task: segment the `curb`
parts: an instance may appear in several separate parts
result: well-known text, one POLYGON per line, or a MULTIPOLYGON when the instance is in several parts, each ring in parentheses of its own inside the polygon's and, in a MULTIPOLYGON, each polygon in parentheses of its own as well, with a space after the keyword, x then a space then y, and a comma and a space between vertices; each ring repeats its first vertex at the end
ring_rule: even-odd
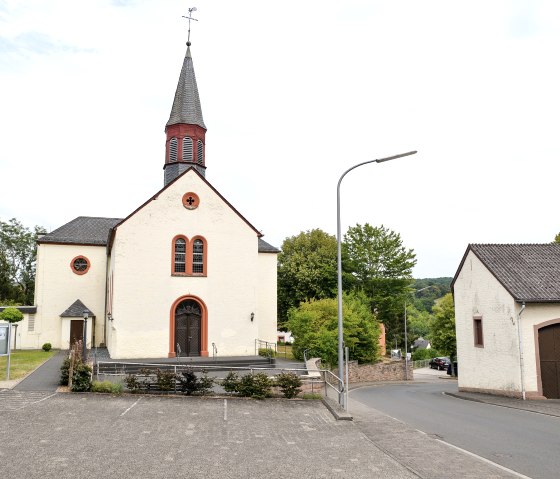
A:
POLYGON ((339 404, 333 400, 327 397, 323 397, 321 400, 325 406, 331 413, 336 420, 342 420, 353 421, 353 416, 348 413, 348 412, 341 408, 339 404))
POLYGON ((492 405, 494 406, 507 408, 521 410, 528 412, 555 417, 560 417, 560 413, 555 413, 537 410, 512 404, 507 404, 499 403, 484 399, 464 396, 458 393, 446 392, 442 394, 449 396, 459 399, 469 401, 492 405))

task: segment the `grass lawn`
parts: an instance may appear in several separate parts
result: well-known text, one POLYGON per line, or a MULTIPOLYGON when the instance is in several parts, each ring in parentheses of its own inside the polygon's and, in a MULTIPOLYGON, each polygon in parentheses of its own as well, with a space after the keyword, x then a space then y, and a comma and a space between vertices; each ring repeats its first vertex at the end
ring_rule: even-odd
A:
MULTIPOLYGON (((11 352, 10 380, 22 378, 35 369, 59 351, 55 350, 52 350, 48 352, 41 350, 19 350, 11 352)), ((0 359, 0 381, 1 381, 6 379, 7 357, 2 356, 0 359)))
POLYGON ((288 359, 294 359, 292 353, 292 346, 288 344, 278 344, 277 347, 277 357, 288 359))

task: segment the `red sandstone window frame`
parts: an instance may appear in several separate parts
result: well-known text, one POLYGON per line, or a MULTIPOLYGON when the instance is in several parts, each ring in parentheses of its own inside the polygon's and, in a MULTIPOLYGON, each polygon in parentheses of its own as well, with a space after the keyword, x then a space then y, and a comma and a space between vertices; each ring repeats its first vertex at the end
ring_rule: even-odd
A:
MULTIPOLYGON (((195 236, 190 240, 184 235, 177 235, 172 239, 171 246, 171 276, 194 276, 205 277, 207 274, 207 254, 208 248, 206 239, 202 236, 195 236), (176 246, 179 239, 185 240, 185 271, 176 271, 176 246), (202 241, 202 253, 195 253, 194 246, 197 241, 202 241), (195 254, 198 255, 202 254, 202 262, 197 261, 194 264, 195 254), (195 265, 201 265, 202 271, 193 271, 195 265)), ((182 252, 178 254, 183 254, 182 252)))
POLYGON ((78 255, 72 259, 70 263, 70 267, 73 273, 78 275, 82 275, 86 274, 89 270, 91 266, 91 261, 86 257, 82 255, 78 255), (85 263, 85 267, 84 269, 78 268, 76 266, 76 262, 78 261, 84 261, 85 263))
POLYGON ((484 347, 484 342, 483 327, 482 316, 473 316, 473 328, 474 342, 474 346, 482 348, 484 347))

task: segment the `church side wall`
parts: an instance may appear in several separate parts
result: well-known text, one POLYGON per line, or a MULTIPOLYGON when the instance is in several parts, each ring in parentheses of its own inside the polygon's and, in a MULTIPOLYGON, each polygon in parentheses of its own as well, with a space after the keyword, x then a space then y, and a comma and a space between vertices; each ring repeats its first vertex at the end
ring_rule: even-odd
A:
POLYGON ((269 253, 259 253, 258 257, 259 267, 258 294, 258 308, 256 312, 256 320, 259 327, 259 334, 258 339, 266 340, 270 342, 276 342, 277 336, 277 254, 269 253))
MULTIPOLYGON (((511 296, 473 253, 469 252, 462 269, 456 281, 454 291, 459 372, 458 385, 462 390, 480 390, 514 396, 521 396, 521 378, 517 321, 521 305, 515 302, 511 296), (482 317, 484 347, 475 347, 474 342, 474 331, 473 318, 476 314, 482 317)), ((540 396, 538 389, 538 372, 535 346, 538 341, 534 330, 534 326, 560 317, 560 304, 527 304, 521 318, 520 326, 523 346, 524 368, 524 383, 527 396, 540 396)))
MULTIPOLYGON (((32 336, 28 334, 29 339, 22 347, 36 348, 49 341, 54 348, 68 349, 70 336, 70 320, 79 318, 60 318, 61 314, 79 298, 96 316, 96 329, 95 333, 97 346, 103 339, 104 298, 106 259, 106 250, 104 246, 88 246, 72 245, 38 244, 35 298, 37 306, 37 312, 35 318, 35 332, 32 336), (78 256, 85 256, 90 262, 90 267, 86 274, 80 275, 75 274, 71 268, 71 261, 78 256)), ((91 334, 91 320, 87 325, 91 334)), ((88 334, 90 343, 92 335, 88 334)))
POLYGON ((220 356, 254 354, 254 341, 259 335, 258 322, 250 320, 251 312, 257 312, 258 268, 258 239, 256 233, 205 183, 192 171, 183 176, 118 227, 112 249, 113 277, 113 316, 110 349, 112 358, 166 358, 170 352, 170 335, 172 307, 179 298, 193 297, 201 300, 206 308, 208 322, 208 351, 212 355, 212 343, 216 344, 220 356), (190 242, 194 236, 203 236, 207 244, 206 276, 178 276, 172 274, 172 239, 183 234, 190 242), (182 197, 187 192, 194 192, 200 197, 200 205, 195 209, 186 209, 182 203, 182 197))

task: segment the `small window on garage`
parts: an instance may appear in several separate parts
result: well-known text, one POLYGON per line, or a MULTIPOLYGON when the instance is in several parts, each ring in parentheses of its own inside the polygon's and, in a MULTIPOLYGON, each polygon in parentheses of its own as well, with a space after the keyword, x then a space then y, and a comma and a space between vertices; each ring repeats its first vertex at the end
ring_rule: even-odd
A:
POLYGON ((474 345, 477 347, 484 347, 483 334, 482 317, 480 316, 474 316, 473 319, 474 341, 474 345))

